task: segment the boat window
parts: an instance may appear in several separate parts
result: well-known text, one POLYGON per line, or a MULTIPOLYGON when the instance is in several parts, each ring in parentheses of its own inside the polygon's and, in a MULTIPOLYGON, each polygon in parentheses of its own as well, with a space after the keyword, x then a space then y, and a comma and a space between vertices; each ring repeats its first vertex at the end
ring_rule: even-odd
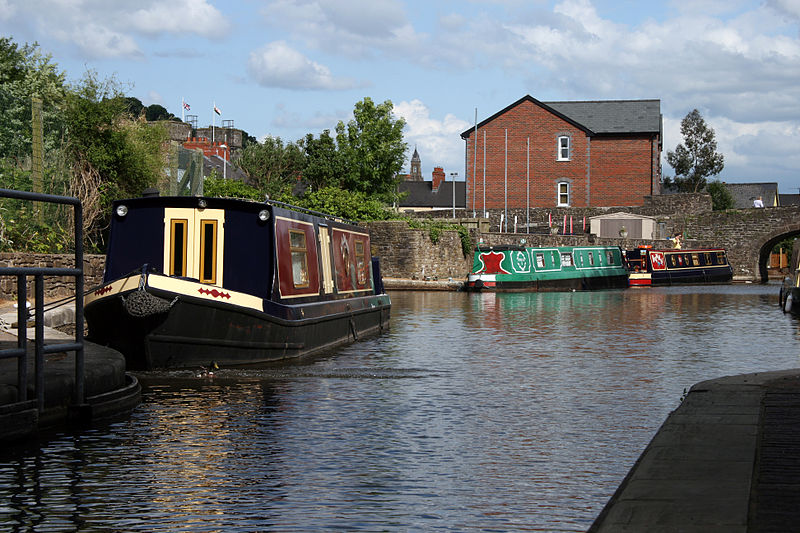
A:
POLYGON ((709 252, 705 252, 704 255, 705 265, 711 265, 712 263, 712 257, 710 253, 709 252))
POLYGON ((293 283, 295 288, 308 287, 309 283, 307 258, 308 252, 306 242, 306 234, 302 231, 289 229, 293 283))
POLYGON ((170 254, 169 275, 180 276, 186 276, 187 233, 188 223, 188 219, 173 219, 171 222, 171 241, 170 254))
POLYGON ((725 254, 723 251, 718 251, 717 254, 717 258, 718 264, 724 265, 725 263, 726 265, 725 254))
POLYGON ((566 252, 562 252, 561 255, 561 262, 562 266, 573 266, 573 258, 571 253, 566 252))
POLYGON ((544 254, 542 253, 536 253, 536 264, 537 268, 544 268, 545 266, 544 254))
POLYGON ((365 254, 365 243, 361 240, 355 240, 355 256, 357 276, 357 283, 362 286, 366 284, 367 275, 366 274, 366 266, 367 266, 365 254))
POLYGON ((616 264, 615 263, 613 251, 609 250, 607 252, 607 263, 610 265, 616 264))
POLYGON ((216 283, 216 251, 217 220, 201 220, 200 227, 200 235, 201 239, 200 248, 200 270, 199 281, 202 283, 216 283))
POLYGON ((588 261, 590 266, 594 266, 595 264, 594 256, 592 251, 589 251, 588 254, 588 261))
POLYGON ((695 254, 692 254, 692 263, 694 266, 698 266, 700 265, 699 256, 697 253, 693 253, 695 254))

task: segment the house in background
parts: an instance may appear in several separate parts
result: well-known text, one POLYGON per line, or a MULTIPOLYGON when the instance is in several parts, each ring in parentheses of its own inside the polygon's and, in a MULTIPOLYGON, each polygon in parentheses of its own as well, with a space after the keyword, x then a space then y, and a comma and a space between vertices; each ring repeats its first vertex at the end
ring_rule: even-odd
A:
POLYGON ((754 203, 758 198, 762 198, 763 207, 777 207, 781 205, 778 190, 778 186, 776 182, 753 183, 730 183, 722 182, 730 193, 734 201, 734 208, 738 209, 751 208, 755 207, 754 203))
POLYGON ((465 195, 466 183, 462 181, 455 182, 446 180, 446 175, 442 167, 435 167, 432 173, 432 181, 424 181, 421 171, 421 160, 416 147, 411 160, 411 171, 398 186, 398 191, 402 197, 398 204, 400 211, 411 212, 452 210, 455 204, 455 209, 463 209, 465 205, 465 195))
POLYGON ((466 178, 466 207, 480 212, 485 209, 526 208, 530 197, 530 207, 567 207, 642 206, 646 196, 660 194, 662 136, 662 120, 659 100, 586 101, 580 102, 541 102, 527 95, 462 133, 465 144, 466 178))
POLYGON ((800 194, 784 194, 780 193, 779 196, 779 205, 784 207, 789 206, 800 206, 800 194))

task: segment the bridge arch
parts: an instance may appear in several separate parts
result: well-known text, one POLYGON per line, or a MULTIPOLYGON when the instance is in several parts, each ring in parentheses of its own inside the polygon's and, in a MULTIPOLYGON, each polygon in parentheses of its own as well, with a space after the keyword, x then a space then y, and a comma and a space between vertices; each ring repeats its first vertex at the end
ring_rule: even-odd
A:
MULTIPOLYGON (((754 250, 757 261, 753 272, 758 272, 762 283, 768 282, 768 266, 771 252, 778 243, 788 238, 796 237, 800 237, 800 221, 798 221, 772 231, 762 236, 754 242, 754 250)), ((794 264, 789 266, 794 269, 794 264)))

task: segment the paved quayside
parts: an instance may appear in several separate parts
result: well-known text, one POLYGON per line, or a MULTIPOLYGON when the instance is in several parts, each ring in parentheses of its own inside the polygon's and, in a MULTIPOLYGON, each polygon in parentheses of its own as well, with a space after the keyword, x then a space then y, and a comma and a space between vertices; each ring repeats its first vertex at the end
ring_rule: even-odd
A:
POLYGON ((766 531, 797 531, 800 525, 800 369, 732 376, 702 382, 693 386, 680 406, 671 413, 591 527, 590 532, 646 532, 720 533, 766 531))
MULTIPOLYGON (((29 322, 27 349, 28 356, 27 377, 28 401, 18 402, 17 358, 0 359, 0 445, 36 437, 43 431, 78 427, 90 423, 127 416, 141 401, 141 388, 135 377, 125 372, 125 359, 119 352, 90 342, 84 342, 84 382, 85 398, 83 404, 75 405, 73 395, 75 380, 75 352, 49 354, 45 356, 44 397, 44 409, 38 409, 35 388, 36 381, 34 363, 34 329, 29 322)), ((55 311, 45 314, 45 344, 58 344, 74 342, 74 337, 47 326, 74 322, 74 309, 62 307, 55 311)), ((17 348, 16 310, 2 309, 0 315, 0 350, 17 348)))

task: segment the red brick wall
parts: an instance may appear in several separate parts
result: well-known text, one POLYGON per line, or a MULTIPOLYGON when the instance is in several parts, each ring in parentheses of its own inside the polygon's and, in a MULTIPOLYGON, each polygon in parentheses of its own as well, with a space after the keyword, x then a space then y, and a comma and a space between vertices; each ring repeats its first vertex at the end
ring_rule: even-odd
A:
POLYGON ((595 136, 590 139, 585 131, 530 101, 523 102, 478 128, 477 135, 471 130, 466 142, 467 208, 482 211, 484 194, 484 132, 486 137, 485 152, 485 196, 487 209, 501 209, 505 207, 506 181, 506 129, 508 136, 507 190, 509 208, 525 208, 527 204, 527 143, 530 138, 530 207, 555 207, 557 203, 557 182, 566 181, 570 183, 570 206, 574 207, 644 205, 644 196, 651 194, 654 175, 653 168, 658 162, 650 136, 595 136), (571 139, 571 156, 569 161, 557 161, 557 138, 567 134, 571 139), (474 151, 475 147, 474 138, 477 138, 477 160, 474 151))
POLYGON ((652 142, 649 136, 615 137, 594 137, 591 141, 592 175, 591 204, 595 206, 644 206, 644 197, 651 194, 652 178, 651 149, 652 142))

